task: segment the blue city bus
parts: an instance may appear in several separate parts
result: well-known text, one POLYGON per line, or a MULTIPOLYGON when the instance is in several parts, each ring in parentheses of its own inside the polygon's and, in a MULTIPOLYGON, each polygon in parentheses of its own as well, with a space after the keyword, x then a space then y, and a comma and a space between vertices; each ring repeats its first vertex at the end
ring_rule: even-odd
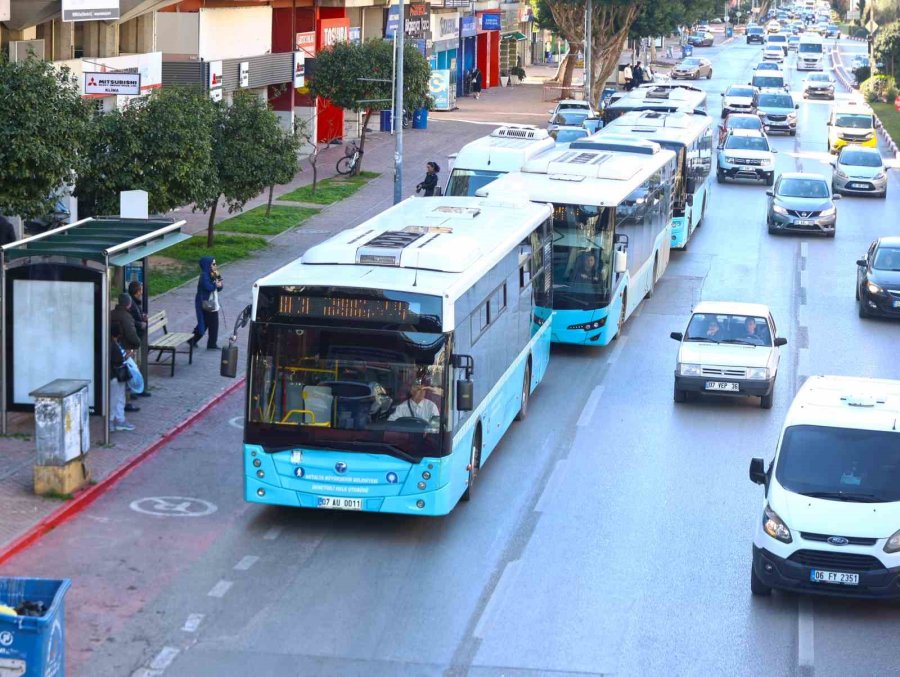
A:
POLYGON ((677 169, 673 191, 674 201, 671 242, 672 248, 684 249, 694 231, 702 222, 711 192, 712 180, 713 119, 703 112, 679 112, 671 113, 645 110, 629 112, 617 118, 595 135, 585 140, 582 145, 588 145, 593 138, 602 140, 613 134, 626 134, 654 141, 676 153, 677 169))
POLYGON ((589 148, 575 148, 583 142, 575 143, 567 150, 542 155, 526 163, 520 173, 509 174, 487 185, 479 194, 491 196, 524 195, 536 202, 553 206, 553 293, 551 306, 538 309, 537 321, 554 315, 552 337, 553 342, 583 345, 606 345, 621 333, 624 324, 643 299, 652 294, 669 261, 674 178, 676 170, 676 155, 655 142, 632 138, 610 138, 602 142, 592 141, 589 148))
POLYGON ((510 425, 526 415, 531 394, 544 377, 549 360, 552 316, 541 326, 533 320, 538 307, 552 306, 551 209, 522 198, 488 199, 461 197, 411 198, 307 251, 301 258, 259 280, 253 287, 244 434, 244 488, 248 502, 311 508, 444 516, 462 499, 470 498, 476 475, 510 425))

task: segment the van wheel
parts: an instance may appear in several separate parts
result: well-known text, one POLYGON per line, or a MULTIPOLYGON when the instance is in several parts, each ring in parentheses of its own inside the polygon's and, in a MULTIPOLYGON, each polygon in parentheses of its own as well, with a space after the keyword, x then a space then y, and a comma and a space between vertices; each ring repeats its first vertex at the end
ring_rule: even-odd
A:
POLYGON ((764 583, 757 575, 755 569, 751 562, 751 593, 756 596, 767 596, 771 594, 772 588, 764 583))
POLYGON ((528 409, 530 394, 531 366, 530 359, 526 366, 522 388, 520 409, 515 416, 515 421, 521 421, 526 418, 528 409))
POLYGON ((760 405, 762 409, 771 409, 773 405, 774 397, 774 383, 773 386, 773 391, 767 395, 763 395, 760 400, 760 405))
POLYGON ((480 465, 481 443, 481 431, 479 427, 474 434, 470 458, 468 482, 467 487, 461 498, 464 501, 470 501, 473 494, 474 486, 480 465))
POLYGON ((674 402, 679 403, 684 403, 687 399, 686 395, 686 391, 678 389, 676 385, 673 392, 673 398, 674 402))

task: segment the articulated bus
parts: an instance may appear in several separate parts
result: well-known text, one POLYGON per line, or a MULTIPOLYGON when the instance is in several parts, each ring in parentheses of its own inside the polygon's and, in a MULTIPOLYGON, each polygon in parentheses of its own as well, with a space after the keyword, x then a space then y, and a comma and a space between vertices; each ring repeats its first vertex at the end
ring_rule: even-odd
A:
POLYGON ((677 168, 673 190, 674 204, 672 223, 671 248, 684 249, 691 236, 703 219, 711 191, 712 176, 713 120, 708 114, 702 113, 643 111, 632 111, 618 118, 596 134, 578 143, 576 147, 588 147, 592 139, 602 141, 612 134, 626 134, 655 141, 676 154, 677 168))
POLYGON ((553 208, 553 303, 551 308, 538 308, 537 321, 553 316, 553 342, 593 346, 607 344, 620 333, 625 322, 644 297, 651 295, 669 260, 676 155, 655 142, 632 138, 619 140, 610 138, 601 143, 592 141, 590 149, 571 148, 540 156, 526 164, 520 173, 506 175, 480 191, 490 196, 523 195, 536 202, 550 204, 553 208))
POLYGON ((534 321, 536 308, 551 306, 552 209, 520 198, 489 199, 436 197, 424 199, 411 198, 307 251, 303 256, 254 284, 250 334, 244 436, 244 484, 246 501, 299 507, 429 515, 446 515, 460 499, 470 497, 476 475, 514 419, 524 419, 532 392, 544 377, 549 360, 552 317, 541 326, 534 321))
POLYGON ((668 84, 641 86, 606 107, 603 112, 604 126, 608 124, 620 116, 630 111, 637 110, 654 110, 663 112, 690 111, 708 112, 708 104, 706 92, 698 87, 682 84, 668 84))
POLYGON ((496 129, 488 135, 475 140, 465 145, 454 158, 454 163, 444 194, 452 196, 474 196, 479 189, 504 174, 513 171, 518 171, 526 161, 542 153, 555 148, 555 141, 546 130, 526 125, 505 125, 496 129))

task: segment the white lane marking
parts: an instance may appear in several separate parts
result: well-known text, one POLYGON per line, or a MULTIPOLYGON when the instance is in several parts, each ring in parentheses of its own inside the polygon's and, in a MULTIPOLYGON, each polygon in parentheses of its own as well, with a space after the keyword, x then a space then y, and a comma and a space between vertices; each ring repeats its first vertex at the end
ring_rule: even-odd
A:
POLYGON ((562 482, 567 464, 567 459, 559 459, 556 463, 537 503, 534 511, 542 514, 549 506, 544 504, 548 503, 557 492, 558 485, 562 482))
POLYGON ((595 387, 584 406, 577 422, 577 427, 583 427, 589 424, 596 410, 603 392, 605 386, 599 385, 595 387))
POLYGON ((809 348, 799 348, 797 352, 798 356, 797 365, 797 371, 798 379, 812 375, 810 368, 810 363, 809 348))
POLYGON ((278 538, 282 530, 282 527, 276 526, 269 529, 263 536, 264 540, 274 540, 278 538))
POLYGON ((206 615, 203 614, 194 613, 189 615, 181 629, 186 632, 196 632, 206 615))
POLYGON ((480 617, 473 634, 477 639, 484 639, 486 630, 492 625, 492 618, 497 612, 506 596, 509 589, 521 565, 520 559, 507 563, 507 564, 491 596, 480 617))
POLYGON ((159 677, 163 672, 156 670, 151 670, 147 668, 141 668, 132 673, 131 677, 159 677))
POLYGON ((164 671, 170 666, 180 651, 179 649, 167 646, 163 648, 150 664, 150 669, 153 670, 164 671))
POLYGON ((624 346, 627 341, 628 337, 623 335, 620 335, 617 341, 617 344, 611 353, 609 358, 607 362, 608 365, 611 365, 617 360, 624 348, 624 346))
POLYGON ((808 242, 804 241, 800 243, 800 257, 806 259, 808 256, 808 242))
POLYGON ((798 615, 798 667, 812 668, 814 665, 814 631, 813 610, 812 601, 808 599, 801 599, 799 602, 798 615))
POLYGON ((798 324, 798 328, 804 328, 809 326, 808 319, 809 306, 804 304, 799 306, 797 312, 798 324))
POLYGON ((222 598, 229 590, 233 586, 233 582, 225 580, 219 580, 209 592, 208 596, 216 598, 222 598))
POLYGON ((260 558, 257 556, 248 556, 243 557, 234 567, 234 570, 245 571, 250 569, 260 558))
MULTIPOLYGON (((243 430, 244 426, 244 415, 234 417, 229 420, 229 425, 233 427, 238 429, 243 430)), ((309 231, 304 231, 308 234, 309 234, 309 231)))
POLYGON ((808 289, 808 270, 800 270, 800 289, 808 289))

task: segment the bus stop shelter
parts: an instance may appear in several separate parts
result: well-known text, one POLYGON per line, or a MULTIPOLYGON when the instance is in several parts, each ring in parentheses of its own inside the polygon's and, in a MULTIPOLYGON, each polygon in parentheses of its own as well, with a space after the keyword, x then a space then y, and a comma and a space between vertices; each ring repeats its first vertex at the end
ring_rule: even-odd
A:
POLYGON ((148 303, 151 290, 147 288, 148 257, 191 237, 182 231, 185 222, 168 219, 131 219, 116 217, 101 217, 87 219, 0 247, 0 335, 3 347, 0 357, 0 410, 3 434, 7 433, 7 416, 10 411, 33 411, 35 400, 28 394, 57 379, 82 379, 90 382, 88 400, 91 413, 104 416, 104 442, 109 443, 109 316, 114 300, 130 280, 136 279, 145 283, 143 312, 149 313, 148 303))

